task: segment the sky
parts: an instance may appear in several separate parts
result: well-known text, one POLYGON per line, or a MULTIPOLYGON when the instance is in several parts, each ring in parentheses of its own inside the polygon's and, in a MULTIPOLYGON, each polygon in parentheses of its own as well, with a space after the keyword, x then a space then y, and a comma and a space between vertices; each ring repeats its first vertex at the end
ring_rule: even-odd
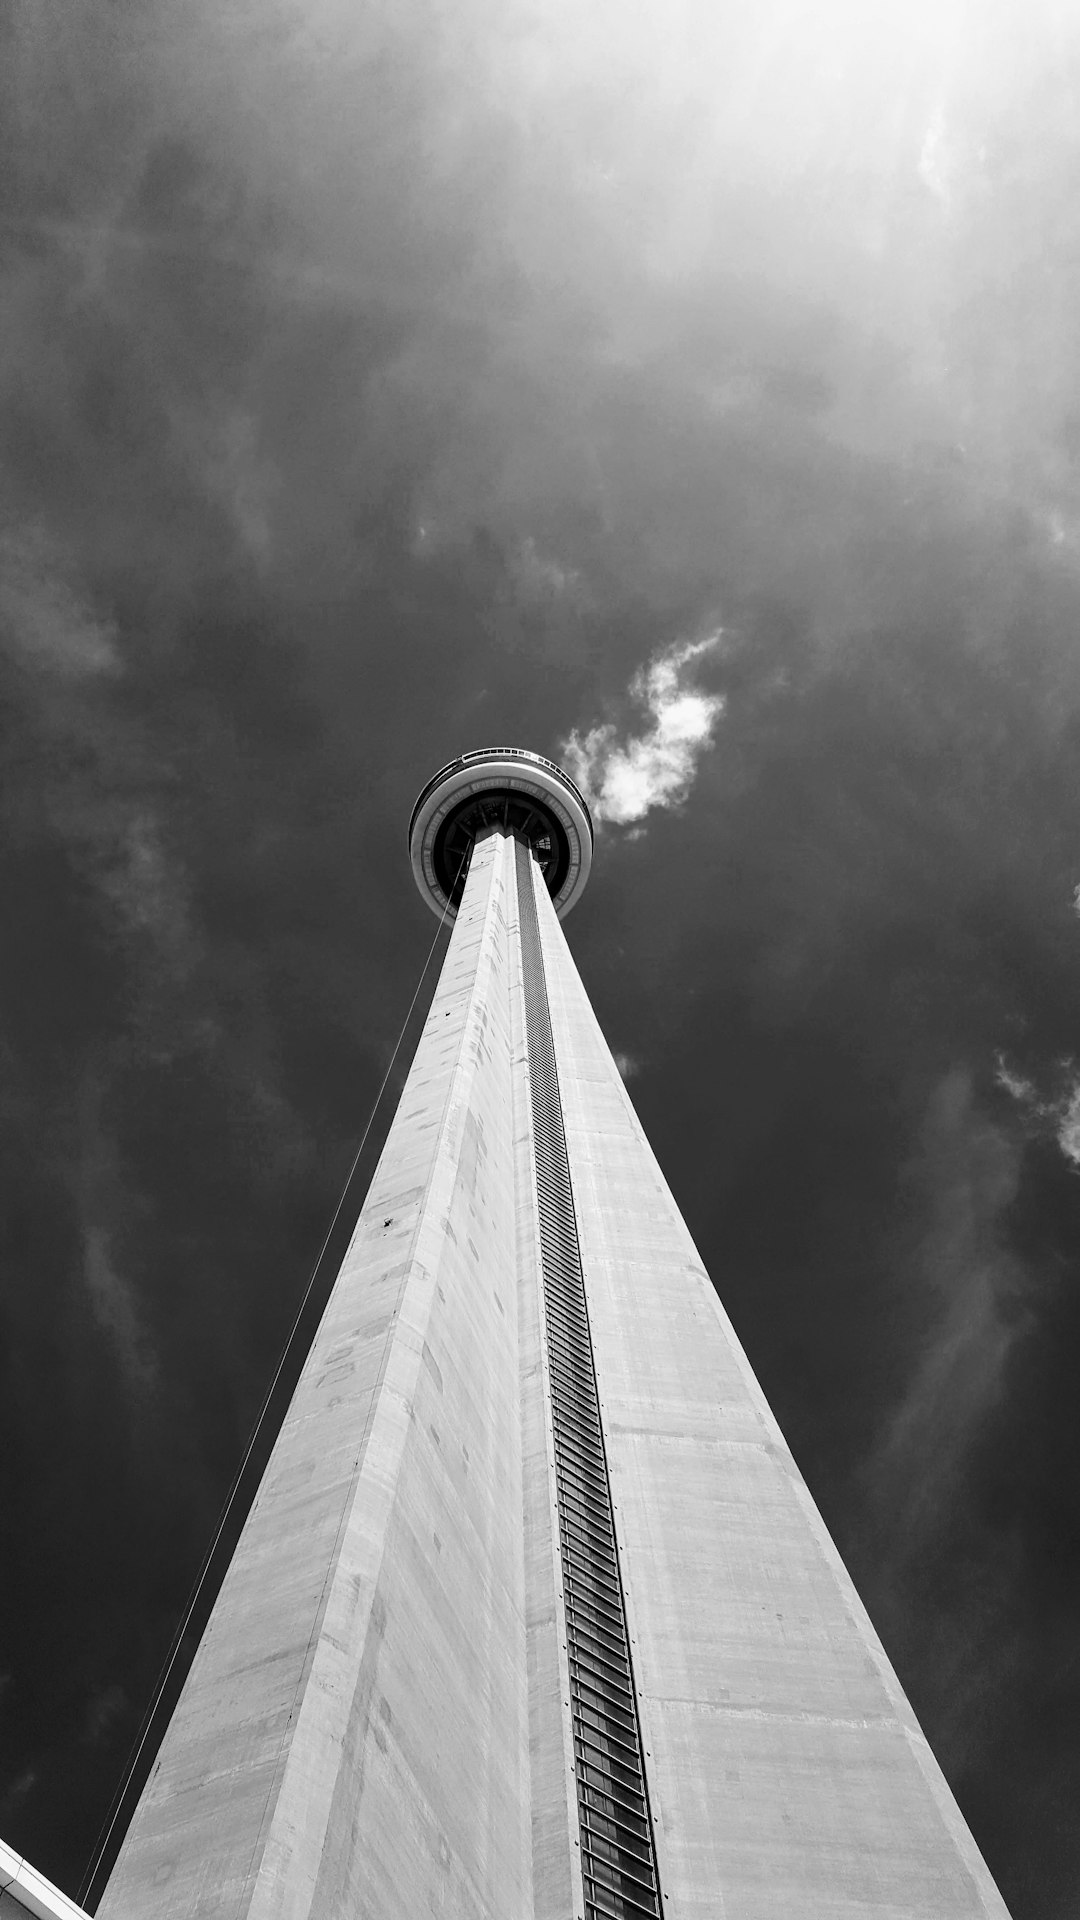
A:
MULTIPOLYGON (((405 858, 410 802, 435 768, 466 748, 508 742, 560 757, 589 790, 599 824, 593 879, 567 930, 584 980, 711 1274, 1015 1920, 1073 1920, 1080 1905, 1080 315, 1080 12, 1068 0, 389 0, 7 0, 0 10, 0 1153, 0 1837, 77 1895, 385 1073, 399 1089, 417 1016, 390 1062, 434 930, 405 858)), ((387 1116, 383 1103, 345 1202, 354 1212, 387 1116)))

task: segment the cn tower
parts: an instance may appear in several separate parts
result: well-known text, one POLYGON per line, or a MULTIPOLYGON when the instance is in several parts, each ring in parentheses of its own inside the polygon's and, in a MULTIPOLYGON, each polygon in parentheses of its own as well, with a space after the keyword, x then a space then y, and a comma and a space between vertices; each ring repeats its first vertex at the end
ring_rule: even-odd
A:
POLYGON ((564 772, 538 754, 502 748, 462 754, 424 787, 410 819, 410 858, 423 899, 454 926, 426 1024, 371 1188, 204 1636, 98 1910, 104 1920, 725 1920, 1008 1920, 1004 1906, 766 1403, 645 1137, 574 964, 560 924, 586 887, 594 846, 588 805, 564 772))

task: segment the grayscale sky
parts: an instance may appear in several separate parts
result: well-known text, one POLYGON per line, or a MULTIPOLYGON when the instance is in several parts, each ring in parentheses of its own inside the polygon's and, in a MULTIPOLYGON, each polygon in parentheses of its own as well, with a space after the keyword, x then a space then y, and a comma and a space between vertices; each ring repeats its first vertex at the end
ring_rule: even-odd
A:
POLYGON ((1076 1920, 1080 1888, 1080 8, 1059 0, 57 0, 9 0, 0 10, 0 1144, 4 1165, 0 1274, 0 1835, 75 1895, 398 1034, 435 924, 413 890, 403 840, 414 791, 463 747, 514 742, 566 758, 601 815, 594 879, 567 928, 584 977, 703 1255, 1016 1920, 1076 1920))

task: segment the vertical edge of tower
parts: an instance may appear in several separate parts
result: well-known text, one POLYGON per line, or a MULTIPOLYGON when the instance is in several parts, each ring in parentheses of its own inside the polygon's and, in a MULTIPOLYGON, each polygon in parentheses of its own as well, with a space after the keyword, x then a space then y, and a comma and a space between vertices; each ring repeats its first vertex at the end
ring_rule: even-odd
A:
POLYGON ((775 1423, 652 1153, 592 1010, 545 889, 536 894, 633 1658, 666 1912, 684 1920, 937 1920, 1008 1920, 1006 1909, 775 1423))
POLYGON ((360 1913, 401 1920, 436 1911, 452 1920, 514 1920, 531 1912, 530 1776, 517 1319, 517 1168, 514 1136, 513 844, 496 836, 477 847, 467 890, 416 1058, 361 1217, 198 1653, 98 1912, 106 1920, 355 1920, 360 1913))

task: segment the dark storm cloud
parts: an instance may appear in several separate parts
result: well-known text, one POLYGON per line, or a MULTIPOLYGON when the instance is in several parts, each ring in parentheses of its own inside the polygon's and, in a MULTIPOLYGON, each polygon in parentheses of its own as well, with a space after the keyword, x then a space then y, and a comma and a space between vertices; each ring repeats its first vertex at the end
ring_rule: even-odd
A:
POLYGON ((235 1463, 397 1029, 429 934, 402 859, 402 824, 419 781, 463 744, 601 737, 615 753, 662 730, 630 690, 720 627, 724 643, 692 664, 715 747, 682 765, 634 840, 611 818, 573 942, 652 1134, 768 1391, 991 1849, 1019 1740, 1033 1787, 1000 1865, 1019 1918, 1068 1914, 1075 1859, 1052 1808, 1080 1748, 1075 1716, 1051 1753, 1030 1727, 1075 1650, 1063 1617, 1076 1508, 1047 1489, 1078 1445, 1059 1357, 1075 1334, 1075 1180, 1063 1138, 1076 1047, 1080 567, 1076 25, 1065 6, 498 7, 229 0, 187 6, 23 1, 0 28, 0 615, 4 740, 4 1515, 27 1557, 5 1605, 4 1835, 73 1887, 235 1463), (1057 1117, 1038 1116, 997 1080, 999 1060, 1057 1117), (1040 1850, 1056 1863, 1021 1903, 1040 1850))

